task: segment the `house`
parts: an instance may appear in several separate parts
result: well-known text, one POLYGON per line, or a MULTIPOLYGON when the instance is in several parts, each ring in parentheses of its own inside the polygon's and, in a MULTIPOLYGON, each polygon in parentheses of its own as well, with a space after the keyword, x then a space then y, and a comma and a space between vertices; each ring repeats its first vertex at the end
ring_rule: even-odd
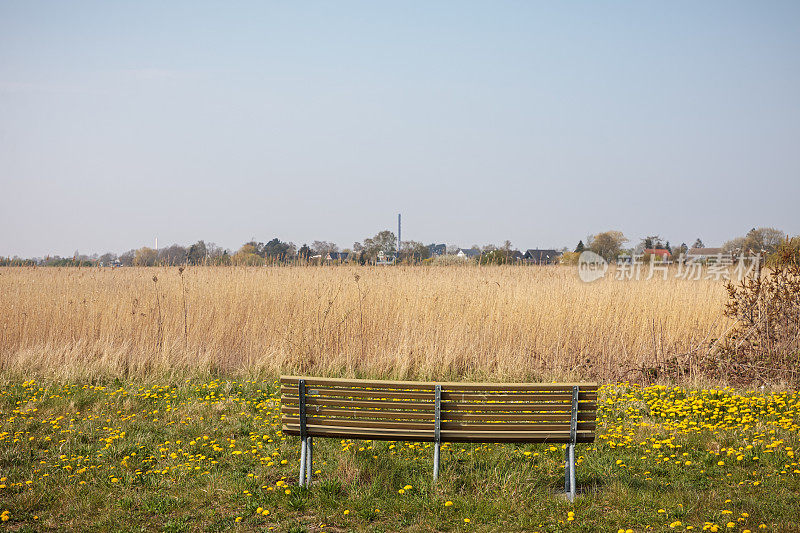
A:
POLYGON ((378 252, 375 265, 391 265, 395 264, 397 257, 393 254, 387 254, 382 250, 378 252))
POLYGON ((481 251, 476 249, 462 249, 457 250, 456 256, 466 259, 476 258, 481 255, 481 251))
POLYGON ((723 248, 709 248, 690 248, 685 257, 688 261, 697 262, 717 261, 723 254, 723 248))
POLYGON ((518 262, 524 260, 524 254, 518 250, 514 250, 509 253, 508 257, 509 261, 516 262, 518 262))
POLYGON ((555 264, 559 262, 562 253, 552 249, 528 249, 523 256, 525 261, 536 264, 555 264))
POLYGON ((342 262, 346 262, 350 254, 346 252, 329 252, 325 257, 326 261, 342 262))
POLYGON ((441 256, 446 254, 446 244, 429 244, 428 247, 431 257, 441 256))
POLYGON ((668 250, 659 248, 657 249, 649 248, 651 249, 644 249, 643 252, 645 254, 655 256, 656 260, 660 260, 662 262, 671 262, 671 254, 668 250))

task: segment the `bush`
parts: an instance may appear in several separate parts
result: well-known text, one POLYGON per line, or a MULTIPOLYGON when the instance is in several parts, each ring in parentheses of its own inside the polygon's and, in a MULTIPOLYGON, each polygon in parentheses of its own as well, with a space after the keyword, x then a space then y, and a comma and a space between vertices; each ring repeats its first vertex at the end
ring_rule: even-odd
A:
POLYGON ((487 252, 483 253, 478 257, 478 261, 480 265, 496 264, 500 265, 509 263, 509 253, 504 250, 492 250, 487 252))
POLYGON ((800 237, 784 242, 770 259, 768 268, 759 271, 755 277, 745 279, 737 284, 729 281, 726 287, 729 297, 724 314, 736 321, 733 327, 720 344, 720 358, 714 361, 717 371, 729 378, 733 377, 750 381, 769 381, 778 379, 793 383, 798 383, 800 359, 800 237))
POLYGON ((577 265, 579 260, 580 254, 579 252, 564 252, 561 257, 560 263, 566 265, 577 265))

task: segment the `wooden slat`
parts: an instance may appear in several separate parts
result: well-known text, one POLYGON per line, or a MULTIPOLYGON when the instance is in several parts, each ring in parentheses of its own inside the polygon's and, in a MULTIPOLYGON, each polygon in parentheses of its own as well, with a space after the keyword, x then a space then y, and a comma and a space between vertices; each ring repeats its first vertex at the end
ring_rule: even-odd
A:
MULTIPOLYGON (((570 431, 502 431, 472 431, 442 430, 441 435, 442 440, 448 442, 485 442, 489 443, 500 442, 540 442, 565 443, 570 441, 570 431)), ((576 442, 583 443, 594 441, 594 431, 578 431, 576 434, 576 442)))
MULTIPOLYGON (((433 401, 433 392, 405 391, 385 391, 369 390, 346 388, 325 388, 313 387, 306 390, 307 397, 342 397, 365 398, 407 399, 433 401)), ((281 387, 281 394, 287 397, 292 397, 297 398, 298 391, 296 387, 281 387)))
POLYGON ((515 403, 506 402, 490 403, 484 403, 476 402, 472 403, 466 402, 442 402, 440 409, 450 411, 472 411, 476 412, 481 411, 531 411, 550 410, 548 406, 558 406, 556 410, 571 411, 571 404, 564 403, 560 404, 530 403, 523 402, 515 403))
MULTIPOLYGON (((571 404, 572 397, 572 393, 552 392, 516 393, 496 392, 458 392, 442 391, 442 401, 475 401, 484 402, 525 401, 532 402, 545 401, 557 401, 566 402, 571 404)), ((580 400, 596 400, 596 392, 585 392, 578 395, 580 400)))
MULTIPOLYGON (((470 420, 470 418, 461 418, 467 415, 483 415, 483 418, 472 418, 472 420, 504 422, 519 421, 529 421, 534 422, 538 421, 559 422, 563 422, 569 425, 571 418, 571 413, 532 413, 528 414, 514 413, 502 413, 498 414, 492 413, 442 413, 442 421, 459 421, 470 420), (519 418, 509 418, 510 415, 519 418)), ((583 413, 578 413, 578 421, 584 421, 595 420, 597 414, 593 413, 585 412, 583 413)))
MULTIPOLYGON (((442 421, 508 422, 559 422, 570 423, 570 413, 555 414, 551 413, 529 413, 525 414, 515 413, 451 413, 445 412, 442 416, 442 421)), ((339 409, 333 408, 320 408, 319 411, 313 410, 306 416, 326 416, 356 420, 369 419, 375 419, 399 421, 416 420, 433 420, 433 412, 413 412, 362 410, 339 409)), ((284 407, 280 408, 284 420, 290 417, 299 417, 299 407, 284 407)), ((596 412, 580 412, 577 419, 582 422, 596 420, 596 412)))
MULTIPOLYGON (((360 427, 347 427, 316 425, 307 425, 308 435, 314 436, 359 439, 385 440, 406 441, 433 441, 434 435, 433 427, 429 430, 393 429, 387 429, 360 427)), ((300 431, 299 424, 284 424, 282 427, 282 432, 289 435, 299 435, 300 431)))
POLYGON ((441 383, 443 389, 453 393, 464 392, 510 392, 514 391, 525 392, 562 392, 571 393, 573 386, 578 386, 580 391, 591 392, 596 392, 599 388, 596 383, 554 383, 550 384, 532 383, 459 383, 441 383))
POLYGON ((368 388, 402 390, 420 390, 434 392, 435 383, 429 382, 401 381, 381 380, 366 380, 342 378, 298 377, 299 376, 281 376, 280 381, 282 385, 291 385, 296 387, 299 379, 304 379, 307 386, 357 387, 364 388, 368 388))
MULTIPOLYGON (((487 393, 446 393, 442 392, 442 401, 473 401, 482 403, 491 402, 560 402, 571 405, 572 395, 565 393, 533 393, 527 394, 487 393)), ((364 391, 353 389, 311 389, 307 394, 307 398, 319 398, 338 397, 336 398, 415 400, 433 400, 433 394, 425 392, 399 391, 364 391)), ((579 401, 596 401, 598 395, 594 392, 579 392, 579 401)), ((296 390, 282 388, 282 398, 296 401, 298 397, 296 390)))
MULTIPOLYGON (((495 392, 454 392, 442 391, 442 400, 449 401, 556 401, 571 402, 572 397, 571 393, 551 392, 517 393, 495 392)), ((307 396, 336 397, 403 399, 426 400, 432 400, 434 393, 414 391, 388 391, 370 390, 347 388, 313 387, 306 390, 307 396)), ((281 387, 281 394, 287 397, 297 397, 297 389, 293 387, 281 387)), ((579 395, 579 400, 596 400, 596 392, 584 392, 579 395)))
MULTIPOLYGON (((452 412, 446 412, 442 414, 442 420, 447 421, 486 421, 509 422, 516 421, 520 422, 525 421, 569 421, 571 417, 569 413, 563 413, 554 415, 553 413, 501 413, 496 412, 488 413, 474 413, 452 412)), ((578 420, 583 421, 596 420, 596 412, 587 412, 578 412, 578 420)))
MULTIPOLYGON (((541 413, 554 412, 571 412, 571 406, 568 404, 540 404, 534 409, 530 409, 531 412, 541 413)), ((581 413, 585 412, 592 413, 596 413, 597 408, 597 404, 593 402, 580 402, 578 412, 581 413)), ((282 403, 281 408, 282 412, 299 412, 297 400, 290 404, 282 403), (285 411, 288 409, 294 409, 297 411, 285 411)), ((329 408, 321 406, 315 407, 318 412, 329 408)), ((448 413, 454 413, 471 409, 464 409, 459 411, 455 410, 445 411, 448 413)), ((384 411, 392 415, 394 411, 384 411)), ((381 410, 376 410, 373 412, 385 412, 381 410)), ((354 409, 353 411, 359 411, 362 409, 354 409)), ((519 411, 517 410, 509 410, 512 411, 519 411)))
MULTIPOLYGON (((410 401, 407 402, 403 401, 381 400, 372 401, 364 400, 351 400, 316 397, 308 397, 306 403, 307 406, 330 406, 354 408, 381 409, 395 409, 434 410, 434 402, 410 401)), ((287 405, 299 405, 298 398, 293 398, 281 397, 281 403, 287 405)))
MULTIPOLYGON (((314 414, 343 417, 364 418, 374 418, 390 420, 401 420, 405 419, 418 420, 433 420, 434 416, 433 412, 415 411, 386 411, 362 409, 340 409, 329 407, 314 408, 309 414, 314 414)), ((289 415, 299 416, 299 407, 281 406, 281 412, 284 416, 289 415)))
MULTIPOLYGON (((442 429, 457 430, 496 431, 554 431, 558 430, 563 431, 569 431, 570 423, 550 423, 546 422, 538 423, 510 423, 506 422, 498 423, 473 423, 451 422, 442 422, 442 429)), ((588 422, 579 422, 576 428, 580 431, 592 431, 596 429, 596 422, 590 421, 588 422)))
MULTIPOLYGON (((433 430, 433 421, 421 422, 401 421, 403 422, 380 420, 348 419, 342 419, 326 417, 307 417, 307 425, 318 425, 343 427, 347 428, 352 427, 380 428, 391 429, 433 430)), ((283 424, 292 425, 299 425, 299 417, 285 417, 282 421, 283 424)))
MULTIPOLYGON (((430 411, 434 409, 434 403, 421 401, 373 400, 355 400, 319 397, 307 397, 306 406, 314 407, 318 406, 373 409, 378 410, 415 410, 430 411)), ((516 412, 569 411, 571 407, 567 404, 543 403, 527 403, 523 402, 515 403, 506 402, 490 403, 468 402, 442 402, 442 411, 487 412, 499 411, 516 412)), ((298 399, 290 397, 281 397, 281 405, 294 406, 299 405, 298 399)), ((579 412, 586 410, 579 407, 579 412)))
MULTIPOLYGON (((442 429, 511 431, 534 430, 567 430, 569 426, 569 421, 558 423, 547 421, 532 423, 527 420, 520 423, 499 422, 493 421, 481 423, 470 423, 446 421, 442 423, 442 429)), ((396 429, 432 429, 432 421, 421 422, 374 420, 345 418, 336 418, 325 416, 308 416, 307 424, 349 427, 362 427, 396 429)), ((578 422, 577 430, 594 430, 596 426, 596 421, 578 422)), ((282 423, 291 425, 299 423, 299 416, 289 416, 283 418, 282 423)))
MULTIPOLYGON (((441 435, 443 441, 448 442, 542 442, 563 443, 570 441, 570 431, 465 431, 455 430, 442 430, 441 435)), ((409 430, 384 429, 361 427, 348 427, 313 425, 307 426, 308 434, 312 436, 354 439, 407 441, 432 441, 434 437, 433 430, 409 430)), ((577 442, 594 442, 594 433, 590 431, 578 431, 576 437, 577 442)), ((283 425, 282 432, 288 435, 298 435, 300 431, 299 425, 283 425)))
MULTIPOLYGON (((443 419, 454 419, 459 416, 485 415, 489 418, 506 419, 510 420, 514 418, 506 418, 510 415, 528 417, 535 415, 557 414, 569 419, 570 409, 559 406, 541 405, 534 408, 524 409, 513 409, 499 408, 491 409, 471 408, 456 410, 443 410, 442 415, 443 419)), ((426 410, 417 411, 411 410, 366 409, 362 408, 356 409, 346 409, 339 409, 337 414, 342 415, 346 413, 351 416, 378 417, 379 413, 383 413, 382 418, 417 418, 432 419, 433 415, 426 410)), ((282 404, 281 413, 296 414, 300 413, 297 404, 293 405, 282 404)), ((579 419, 589 416, 595 417, 596 409, 578 409, 579 419)), ((314 405, 312 412, 322 414, 337 408, 332 407, 314 405)))
MULTIPOLYGON (((442 429, 464 430, 505 431, 541 430, 569 430, 569 421, 558 423, 546 420, 538 423, 531 423, 528 419, 519 423, 500 422, 492 421, 481 423, 470 423, 446 421, 442 422, 442 429)), ((362 427, 396 429, 432 429, 432 421, 418 422, 357 419, 351 418, 336 418, 325 416, 308 416, 307 424, 349 427, 362 427)), ((596 421, 578 422, 578 430, 594 430, 596 426, 596 421)), ((282 422, 289 425, 299 424, 299 416, 284 416, 282 422)))
MULTIPOLYGON (((549 404, 546 403, 542 404, 536 404, 535 409, 529 409, 534 412, 571 412, 571 404, 567 403, 553 403, 549 404)), ((578 412, 596 412, 597 406, 596 402, 579 402, 578 412)), ((469 408, 464 410, 470 410, 469 408)), ((451 411, 455 412, 457 411, 451 410, 451 411)))
MULTIPOLYGON (((503 402, 500 401, 492 403, 480 402, 451 402, 442 402, 442 409, 459 410, 477 410, 470 407, 487 405, 492 406, 498 406, 489 410, 504 410, 499 407, 508 406, 510 410, 547 411, 571 411, 571 402, 503 402)), ((584 411, 589 410, 596 411, 597 407, 596 402, 584 401, 580 401, 578 405, 578 411, 584 411)), ((297 396, 284 395, 280 398, 283 405, 298 405, 299 401, 297 396)), ((312 403, 312 400, 319 399, 318 405, 323 405, 329 400, 338 400, 338 398, 330 398, 318 396, 307 396, 307 405, 312 403)), ((390 407, 402 404, 392 404, 380 399, 373 398, 369 401, 380 402, 390 407)), ((402 403, 403 406, 410 406, 414 403, 410 401, 402 403)), ((361 401, 353 397, 352 401, 361 401)))
POLYGON ((418 390, 433 391, 436 384, 441 385, 442 389, 454 392, 491 391, 510 391, 514 390, 527 391, 554 391, 571 392, 573 386, 577 385, 583 391, 595 391, 598 387, 597 383, 591 382, 567 383, 474 383, 452 382, 391 381, 387 380, 366 380, 343 378, 332 378, 289 376, 281 376, 280 380, 281 384, 297 385, 299 379, 304 379, 307 386, 357 387, 364 388, 375 388, 405 390, 418 390))

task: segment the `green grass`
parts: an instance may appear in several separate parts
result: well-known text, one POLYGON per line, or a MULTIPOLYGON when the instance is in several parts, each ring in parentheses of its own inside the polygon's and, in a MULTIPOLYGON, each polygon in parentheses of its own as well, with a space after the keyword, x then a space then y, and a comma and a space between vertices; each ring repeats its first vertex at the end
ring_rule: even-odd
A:
POLYGON ((594 445, 577 445, 579 496, 572 505, 562 496, 564 467, 562 445, 443 445, 440 480, 431 483, 432 451, 430 444, 315 439, 314 486, 309 490, 297 487, 299 439, 280 435, 277 387, 273 379, 244 381, 194 379, 170 383, 4 383, 0 387, 0 512, 9 511, 0 526, 9 530, 220 531, 398 531, 591 531, 644 530, 800 531, 800 468, 794 453, 798 443, 800 394, 796 392, 754 393, 657 387, 605 386, 601 391, 598 438, 594 445))

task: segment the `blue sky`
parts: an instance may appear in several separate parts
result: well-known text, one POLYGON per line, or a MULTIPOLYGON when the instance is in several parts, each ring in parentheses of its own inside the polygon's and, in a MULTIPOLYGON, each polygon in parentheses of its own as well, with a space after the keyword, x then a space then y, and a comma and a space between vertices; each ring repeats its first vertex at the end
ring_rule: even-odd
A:
POLYGON ((0 254, 25 256, 120 251, 145 245, 209 241, 234 249, 247 240, 333 241, 344 247, 395 225, 397 212, 403 212, 403 239, 471 245, 510 241, 520 248, 573 246, 588 234, 618 228, 634 241, 656 233, 676 244, 700 237, 711 246, 758 226, 773 226, 800 234, 800 2, 216 2, 41 2, 0 0, 0 254))

